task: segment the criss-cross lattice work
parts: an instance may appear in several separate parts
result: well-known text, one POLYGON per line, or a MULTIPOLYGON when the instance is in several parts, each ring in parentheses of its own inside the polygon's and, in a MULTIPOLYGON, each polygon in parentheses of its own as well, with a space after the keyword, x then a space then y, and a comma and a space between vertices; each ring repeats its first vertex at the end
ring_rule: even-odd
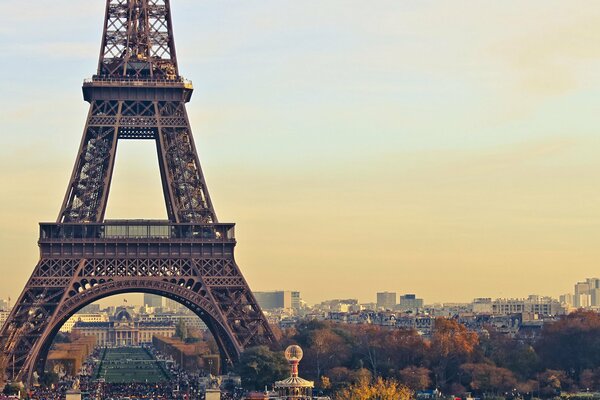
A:
POLYGON ((104 218, 118 141, 122 139, 148 139, 156 141, 167 211, 170 219, 174 222, 191 222, 212 223, 217 221, 194 144, 188 120, 184 101, 158 100, 109 100, 99 99, 92 101, 85 134, 59 218, 59 222, 98 222, 104 218))
POLYGON ((108 0, 106 10, 106 15, 101 57, 98 69, 98 76, 105 78, 125 77, 155 79, 178 79, 178 74, 172 30, 169 0, 108 0))
POLYGON ((178 75, 171 23, 169 0, 107 0, 106 16, 98 74, 83 84, 84 99, 91 104, 80 147, 57 222, 40 225, 40 260, 0 334, 0 370, 6 371, 11 379, 31 382, 34 370, 42 374, 46 356, 53 338, 63 323, 81 307, 108 296, 130 292, 146 292, 165 296, 183 304, 202 318, 216 339, 225 365, 235 363, 246 346, 274 343, 275 337, 234 259, 234 225, 218 223, 201 168, 185 106, 193 91, 191 84, 178 75), (155 140, 168 221, 104 221, 117 147, 119 140, 141 140, 155 140))

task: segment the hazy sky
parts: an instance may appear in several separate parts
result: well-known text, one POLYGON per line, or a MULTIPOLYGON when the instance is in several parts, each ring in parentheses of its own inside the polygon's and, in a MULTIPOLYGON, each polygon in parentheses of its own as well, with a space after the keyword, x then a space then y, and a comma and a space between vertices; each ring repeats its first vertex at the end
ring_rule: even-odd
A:
MULTIPOLYGON (((530 293, 557 295, 571 290, 575 281, 599 275, 600 243, 600 1, 507 0, 489 1, 219 0, 171 0, 181 73, 194 81, 196 91, 188 108, 200 157, 220 221, 237 222, 237 260, 253 290, 298 289, 309 303, 336 297, 357 297, 362 301, 374 301, 376 291, 414 292, 428 301, 468 301, 477 296, 525 296, 530 293)), ((95 73, 105 0, 1 0, 0 5, 0 118, 2 122, 0 154, 0 297, 17 297, 37 262, 37 222, 56 220, 80 140, 87 111, 80 89, 82 79, 95 73)), ((107 218, 165 218, 154 146, 152 142, 120 142, 107 218)))

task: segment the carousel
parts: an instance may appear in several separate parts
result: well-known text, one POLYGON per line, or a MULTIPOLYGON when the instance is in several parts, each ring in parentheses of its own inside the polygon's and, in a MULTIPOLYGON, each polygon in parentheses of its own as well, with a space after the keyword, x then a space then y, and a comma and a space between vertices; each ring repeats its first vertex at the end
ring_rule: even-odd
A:
POLYGON ((284 354, 290 365, 291 369, 291 376, 286 379, 275 383, 274 388, 278 395, 277 399, 284 400, 313 400, 312 392, 314 387, 314 382, 300 378, 298 372, 298 365, 303 356, 303 352, 301 348, 295 344, 287 348, 284 354))

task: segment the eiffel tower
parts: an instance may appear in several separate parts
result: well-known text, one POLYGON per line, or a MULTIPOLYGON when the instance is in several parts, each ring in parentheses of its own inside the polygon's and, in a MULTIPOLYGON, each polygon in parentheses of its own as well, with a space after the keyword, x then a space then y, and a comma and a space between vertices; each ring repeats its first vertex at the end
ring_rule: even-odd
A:
POLYGON ((97 74, 83 83, 83 96, 90 106, 81 144, 58 218, 55 223, 41 223, 39 240, 40 260, 0 333, 0 365, 10 380, 31 383, 35 372, 42 373, 52 339, 66 320, 85 305, 111 295, 134 292, 153 293, 179 302, 197 314, 206 324, 215 338, 225 365, 233 365, 247 346, 275 343, 274 335, 234 259, 235 236, 233 223, 219 223, 210 198, 194 143, 185 105, 191 99, 193 85, 179 75, 173 36, 170 0, 107 0, 103 34, 97 74), (155 140, 168 220, 104 220, 118 141, 126 140, 155 140))

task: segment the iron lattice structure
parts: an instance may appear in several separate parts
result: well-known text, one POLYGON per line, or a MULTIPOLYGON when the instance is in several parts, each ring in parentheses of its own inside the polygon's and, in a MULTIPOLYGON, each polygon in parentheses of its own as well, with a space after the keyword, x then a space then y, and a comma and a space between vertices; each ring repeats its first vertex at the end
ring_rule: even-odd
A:
POLYGON ((218 223, 196 152, 185 105, 191 99, 193 87, 179 75, 173 38, 169 0, 107 0, 103 37, 97 74, 83 84, 84 99, 90 104, 86 127, 57 222, 40 224, 40 260, 0 334, 0 361, 10 379, 30 383, 35 371, 42 372, 51 342, 63 323, 78 310, 90 303, 111 295, 130 292, 148 292, 176 300, 195 312, 207 325, 215 337, 226 365, 234 363, 246 346, 274 343, 275 338, 249 287, 234 260, 234 225, 218 223), (119 139, 154 140, 156 144, 168 221, 105 221, 104 217, 119 139))

